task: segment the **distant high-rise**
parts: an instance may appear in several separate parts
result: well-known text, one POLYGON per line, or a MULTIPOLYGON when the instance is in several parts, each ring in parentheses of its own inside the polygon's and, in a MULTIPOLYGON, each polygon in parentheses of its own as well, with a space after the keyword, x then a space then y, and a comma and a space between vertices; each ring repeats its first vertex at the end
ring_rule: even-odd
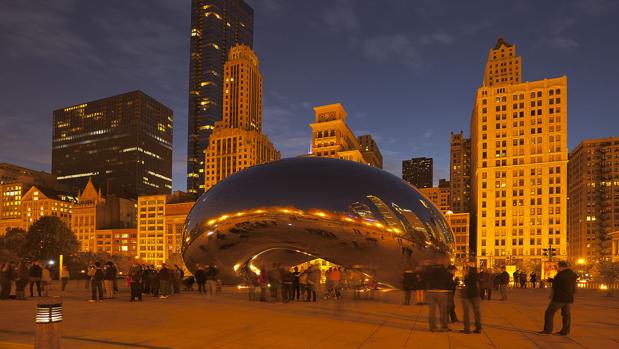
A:
POLYGON ((375 164, 375 166, 382 169, 383 167, 383 158, 379 148, 372 136, 368 134, 369 135, 362 135, 357 137, 361 147, 361 151, 364 157, 368 163, 375 164))
POLYGON ((152 194, 166 194, 171 192, 172 184, 172 135, 173 115, 171 110, 159 102, 140 91, 133 91, 119 95, 55 110, 53 114, 52 171, 57 177, 58 182, 80 189, 85 187, 90 177, 95 187, 102 189, 105 194, 113 194, 121 197, 135 198, 139 195, 152 194))
POLYGON ((225 65, 224 72, 224 108, 223 119, 215 123, 215 127, 209 139, 209 144, 205 151, 205 164, 203 169, 205 176, 204 190, 207 190, 228 176, 246 168, 280 159, 280 154, 269 140, 267 136, 262 134, 262 77, 259 67, 258 59, 249 46, 239 45, 230 49, 229 58, 225 65))
POLYGON ((611 250, 609 234, 619 230, 619 137, 610 137, 583 141, 570 153, 568 167, 568 193, 569 199, 568 224, 569 240, 568 253, 570 260, 575 262, 582 258, 590 262, 598 261, 604 258, 610 258, 611 250))
POLYGON ((419 157, 421 158, 413 158, 410 160, 404 160, 402 163, 402 178, 417 188, 429 188, 433 187, 433 159, 431 158, 419 157))
POLYGON ((470 212, 471 172, 471 142, 469 138, 465 138, 462 131, 458 134, 451 132, 450 165, 450 178, 451 208, 455 213, 470 212))
POLYGON ((567 174, 567 82, 566 76, 529 82, 521 82, 521 59, 516 54, 516 47, 500 38, 495 47, 489 51, 483 86, 478 88, 471 120, 472 178, 472 218, 476 223, 476 252, 478 265, 490 267, 508 264, 524 265, 540 264, 548 259, 547 249, 555 249, 555 259, 565 258, 567 247, 567 193, 565 189, 567 174))
POLYGON ((312 129, 312 146, 311 153, 313 156, 343 159, 363 163, 375 167, 382 168, 382 156, 376 143, 370 135, 364 135, 357 138, 347 125, 346 121, 347 113, 343 106, 339 103, 314 107, 315 117, 315 122, 309 125, 312 129))
POLYGON ((192 0, 191 25, 190 60, 188 123, 187 188, 189 192, 201 194, 204 190, 205 177, 203 172, 204 166, 204 150, 209 146, 209 138, 213 131, 216 122, 222 120, 223 111, 224 77, 224 65, 227 59, 230 48, 239 43, 253 48, 253 9, 242 0, 192 0))

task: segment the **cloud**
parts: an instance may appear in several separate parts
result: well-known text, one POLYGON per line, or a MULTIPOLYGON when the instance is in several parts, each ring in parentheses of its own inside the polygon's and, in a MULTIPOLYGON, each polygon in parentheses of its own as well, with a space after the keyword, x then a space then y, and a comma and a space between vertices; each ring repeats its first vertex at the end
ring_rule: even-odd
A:
POLYGON ((392 61, 396 62, 417 70, 423 66, 423 61, 422 56, 409 37, 403 34, 392 34, 394 35, 381 36, 368 39, 363 44, 363 54, 369 59, 373 61, 382 63, 392 61))
POLYGON ((281 153, 283 157, 297 156, 308 152, 311 142, 311 130, 308 125, 313 121, 313 116, 312 103, 307 101, 296 101, 276 91, 270 91, 265 94, 263 105, 263 133, 267 134, 270 140, 281 153))
POLYGON ((426 45, 438 43, 439 44, 450 44, 454 43, 455 39, 454 37, 443 30, 439 30, 430 34, 422 35, 419 40, 420 44, 426 45))
POLYGON ((335 0, 333 5, 323 12, 322 21, 332 32, 349 32, 357 30, 360 28, 361 24, 360 18, 355 8, 353 0, 335 0))
POLYGON ((573 39, 564 37, 552 37, 554 38, 549 38, 544 40, 548 45, 554 48, 559 49, 570 50, 578 48, 580 46, 578 42, 573 39))

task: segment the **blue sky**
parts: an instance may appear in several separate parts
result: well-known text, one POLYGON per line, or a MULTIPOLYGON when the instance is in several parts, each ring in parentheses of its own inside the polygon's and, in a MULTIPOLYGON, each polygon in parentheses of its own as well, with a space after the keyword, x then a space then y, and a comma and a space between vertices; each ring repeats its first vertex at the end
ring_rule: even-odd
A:
MULTIPOLYGON (((391 1, 339 0, 249 0, 255 10, 254 46, 260 60, 264 81, 264 129, 284 156, 293 156, 308 152, 314 105, 341 102, 349 113, 348 123, 356 134, 371 133, 377 141, 385 159, 385 169, 399 175, 402 159, 427 155, 435 159, 435 181, 449 176, 449 132, 463 130, 467 133, 475 90, 481 83, 487 51, 500 35, 517 45, 517 51, 523 58, 523 79, 528 81, 564 75, 568 76, 568 142, 571 149, 583 139, 619 135, 619 48, 616 37, 619 32, 619 3, 609 0, 523 1, 511 2, 495 1, 395 0, 391 1)), ((76 0, 32 1, 8 0, 0 3, 0 126, 0 160, 47 171, 51 168, 51 122, 54 109, 137 89, 144 91, 174 110, 174 188, 185 190, 187 120, 189 20, 190 1, 186 0, 80 1, 76 0)))

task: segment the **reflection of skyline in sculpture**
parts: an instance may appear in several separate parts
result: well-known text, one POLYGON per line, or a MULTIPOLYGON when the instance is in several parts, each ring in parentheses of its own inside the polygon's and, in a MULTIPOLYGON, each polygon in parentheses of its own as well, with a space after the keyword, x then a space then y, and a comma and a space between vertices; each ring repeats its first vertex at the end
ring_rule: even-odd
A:
POLYGON ((349 161, 320 158, 293 158, 251 168, 229 177, 203 195, 195 205, 188 217, 183 249, 183 256, 188 267, 193 270, 197 264, 216 263, 220 268, 224 282, 238 280, 237 271, 244 269, 250 262, 254 265, 277 263, 295 265, 316 258, 372 274, 380 281, 394 285, 399 285, 402 271, 426 259, 447 262, 453 238, 451 232, 436 209, 423 201, 423 196, 412 187, 387 172, 349 161))

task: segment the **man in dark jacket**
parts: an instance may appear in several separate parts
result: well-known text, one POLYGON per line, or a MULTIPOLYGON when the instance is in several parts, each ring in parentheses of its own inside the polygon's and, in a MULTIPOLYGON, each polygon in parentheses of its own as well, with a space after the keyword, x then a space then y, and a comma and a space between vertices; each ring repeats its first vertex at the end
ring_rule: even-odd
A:
POLYGON ((195 280, 198 286, 198 290, 200 294, 201 293, 206 292, 205 288, 206 276, 205 272, 202 266, 201 265, 197 265, 197 269, 195 273, 194 274, 195 280))
POLYGON ((428 266, 425 279, 428 285, 428 291, 427 296, 430 309, 429 316, 429 324, 431 332, 443 332, 450 331, 447 324, 448 312, 448 298, 452 283, 452 276, 443 265, 437 265, 428 266), (436 311, 438 308, 441 328, 437 328, 436 321, 436 311))
POLYGON ((91 298, 88 302, 96 302, 97 300, 102 303, 103 295, 103 288, 104 272, 99 262, 95 262, 94 266, 91 266, 88 274, 90 278, 91 282, 91 298))
POLYGON ((173 275, 172 274, 171 270, 167 268, 167 264, 163 263, 161 269, 160 269, 158 274, 160 291, 161 295, 160 298, 164 299, 168 297, 170 294, 170 287, 173 275))
POLYGON ((474 333, 481 333, 480 300, 480 284, 478 275, 475 267, 469 267, 467 273, 464 277, 464 287, 462 291, 464 329, 462 332, 466 334, 470 334, 470 312, 474 312, 475 328, 474 333))
POLYGON ((551 301, 549 304, 545 312, 544 325, 544 330, 537 333, 542 334, 551 334, 553 329, 553 323, 554 315, 557 310, 561 309, 562 323, 562 329, 556 334, 563 336, 568 335, 570 331, 571 319, 571 314, 570 309, 571 305, 574 301, 574 294, 576 290, 576 286, 577 274, 568 268, 567 262, 563 261, 558 262, 559 271, 553 280, 552 287, 551 301))
POLYGON ((133 264, 129 271, 130 287, 131 293, 131 297, 130 301, 132 302, 136 300, 142 301, 142 292, 143 288, 142 284, 143 280, 143 273, 142 266, 135 260, 133 264))

